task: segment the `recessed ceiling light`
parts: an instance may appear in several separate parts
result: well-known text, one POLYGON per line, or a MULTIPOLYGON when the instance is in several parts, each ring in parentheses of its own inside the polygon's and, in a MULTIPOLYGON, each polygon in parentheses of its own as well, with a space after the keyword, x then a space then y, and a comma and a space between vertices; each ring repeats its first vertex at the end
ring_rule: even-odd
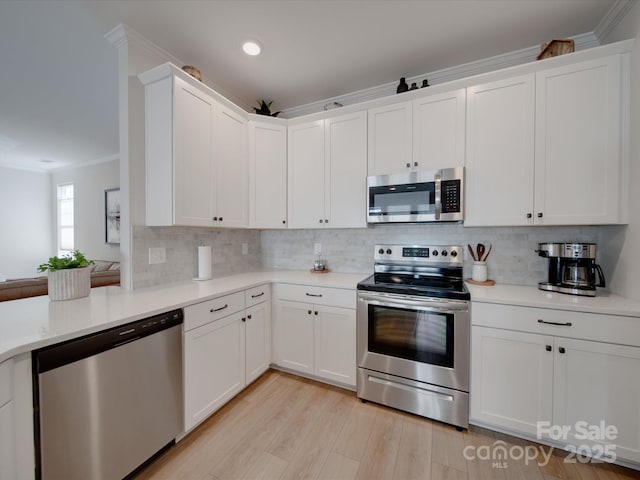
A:
POLYGON ((251 41, 247 41, 243 44, 242 48, 245 53, 251 56, 256 56, 260 54, 262 49, 261 45, 256 41, 252 40, 251 41))

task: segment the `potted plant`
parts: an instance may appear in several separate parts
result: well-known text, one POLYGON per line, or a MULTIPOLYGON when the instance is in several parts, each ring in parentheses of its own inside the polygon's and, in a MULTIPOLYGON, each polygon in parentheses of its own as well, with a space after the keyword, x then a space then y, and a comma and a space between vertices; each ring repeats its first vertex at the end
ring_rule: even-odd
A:
POLYGON ((48 278, 48 294, 50 299, 55 301, 62 300, 67 300, 89 296, 91 285, 90 270, 89 266, 95 263, 93 260, 88 260, 78 249, 71 253, 71 254, 59 257, 58 256, 50 257, 47 263, 44 263, 38 266, 38 272, 47 272, 48 278))
POLYGON ((272 114, 270 108, 273 102, 273 101, 268 102, 268 103, 263 100, 258 100, 258 104, 260 105, 260 108, 258 108, 254 107, 255 113, 257 114, 269 116, 276 117, 281 113, 280 111, 273 113, 272 114))

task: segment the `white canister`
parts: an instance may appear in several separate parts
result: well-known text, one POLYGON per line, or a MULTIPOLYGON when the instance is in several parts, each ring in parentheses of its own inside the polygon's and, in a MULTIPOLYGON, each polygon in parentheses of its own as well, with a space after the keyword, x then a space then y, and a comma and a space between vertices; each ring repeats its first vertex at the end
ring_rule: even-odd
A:
POLYGON ((472 269, 472 280, 478 282, 483 282, 487 281, 487 266, 485 261, 474 261, 472 269))

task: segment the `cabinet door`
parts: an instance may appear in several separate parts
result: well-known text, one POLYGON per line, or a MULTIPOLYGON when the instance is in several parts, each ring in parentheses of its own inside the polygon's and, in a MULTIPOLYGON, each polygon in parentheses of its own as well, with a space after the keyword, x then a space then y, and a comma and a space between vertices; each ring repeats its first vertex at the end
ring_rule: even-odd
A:
MULTIPOLYGON (((174 151, 174 223, 178 225, 209 226, 213 225, 213 180, 213 150, 214 146, 213 129, 214 101, 202 92, 192 87, 180 79, 175 77, 174 104, 174 136, 175 140, 174 151)), ((172 192, 164 192, 164 196, 170 196, 172 192)))
POLYGON ((321 227, 325 224, 324 199, 325 186, 324 153, 324 120, 316 122, 289 127, 288 134, 288 185, 289 201, 288 208, 289 226, 293 228, 316 228, 321 227))
POLYGON ((245 387, 245 331, 244 312, 240 312, 189 331, 184 334, 184 378, 185 400, 185 431, 188 431, 218 409, 245 387))
POLYGON ((566 442, 578 445, 586 445, 594 454, 602 450, 597 445, 604 446, 614 444, 616 457, 640 463, 640 348, 587 341, 555 338, 555 349, 553 409, 553 425, 568 425, 572 429, 566 442), (614 437, 594 440, 575 438, 577 422, 583 422, 584 427, 605 425, 614 427, 618 430, 614 437))
POLYGON ((286 228, 287 208, 287 126, 250 121, 249 125, 250 171, 249 198, 249 226, 257 228, 286 228))
POLYGON ((271 302, 263 302, 246 310, 246 322, 245 326, 246 332, 246 383, 248 384, 252 382, 268 369, 271 361, 271 302))
POLYGON ((356 227, 361 228, 366 227, 366 191, 367 161, 367 113, 363 111, 357 113, 325 120, 325 218, 329 220, 327 226, 337 228, 356 227))
POLYGON ((280 300, 276 302, 275 317, 273 323, 274 331, 273 354, 275 363, 282 367, 308 374, 314 374, 313 358, 314 338, 314 324, 313 305, 280 300))
POLYGON ((13 401, 12 400, 0 407, 0 479, 5 480, 16 479, 15 467, 15 453, 14 449, 15 439, 14 416, 13 401))
POLYGON ((464 88, 447 93, 431 96, 413 101, 413 161, 417 163, 420 169, 454 168, 465 165, 465 130, 466 108, 466 92, 464 88))
POLYGON ((368 110, 368 175, 381 175, 408 171, 414 168, 412 155, 412 118, 413 106, 411 101, 391 105, 368 110))
POLYGON ((316 376, 326 378, 330 380, 355 387, 356 383, 356 311, 351 309, 314 305, 314 315, 315 319, 314 326, 314 372, 316 376))
POLYGON ((552 415, 553 359, 553 337, 541 335, 474 326, 472 330, 472 349, 470 399, 470 417, 472 421, 488 426, 498 426, 517 432, 536 436, 538 421, 551 421, 552 415))
POLYGON ((536 74, 536 158, 535 201, 536 215, 543 213, 538 222, 551 225, 565 224, 598 224, 615 223, 619 221, 621 143, 621 72, 620 57, 617 55, 540 72, 536 74))
POLYGON ((534 74, 471 87, 467 91, 467 150, 466 175, 465 226, 532 225, 534 176, 534 74))
POLYGON ((215 215, 219 218, 215 225, 235 228, 247 226, 248 222, 248 159, 246 145, 246 120, 235 112, 225 107, 220 107, 215 124, 217 143, 214 149, 216 182, 215 183, 215 215))

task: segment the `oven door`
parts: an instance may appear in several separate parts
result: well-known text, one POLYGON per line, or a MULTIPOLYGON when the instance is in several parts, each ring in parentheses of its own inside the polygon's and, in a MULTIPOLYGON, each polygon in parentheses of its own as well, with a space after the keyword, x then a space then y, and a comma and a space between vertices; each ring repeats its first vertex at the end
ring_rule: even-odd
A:
POLYGON ((423 382, 468 392, 469 378, 469 351, 470 323, 468 301, 438 299, 370 292, 358 292, 357 319, 357 354, 359 367, 423 382))

